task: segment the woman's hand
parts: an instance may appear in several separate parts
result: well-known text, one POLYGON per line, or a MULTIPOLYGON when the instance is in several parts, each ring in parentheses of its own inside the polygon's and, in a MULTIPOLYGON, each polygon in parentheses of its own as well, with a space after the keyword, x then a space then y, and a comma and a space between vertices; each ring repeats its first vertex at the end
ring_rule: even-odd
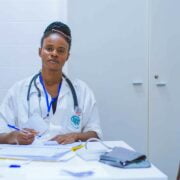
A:
POLYGON ((7 139, 9 144, 18 144, 25 145, 32 144, 37 133, 35 130, 26 128, 27 129, 24 129, 20 131, 15 131, 11 132, 8 134, 8 138, 7 139))
POLYGON ((78 140, 78 136, 77 138, 78 134, 76 133, 71 133, 63 135, 58 135, 51 139, 51 140, 56 141, 60 144, 69 144, 74 142, 78 140))
POLYGON ((97 133, 94 131, 86 131, 88 132, 78 133, 71 133, 62 135, 58 135, 51 139, 51 140, 56 141, 60 144, 69 144, 75 142, 79 140, 81 141, 85 141, 89 139, 90 138, 98 138, 97 133))

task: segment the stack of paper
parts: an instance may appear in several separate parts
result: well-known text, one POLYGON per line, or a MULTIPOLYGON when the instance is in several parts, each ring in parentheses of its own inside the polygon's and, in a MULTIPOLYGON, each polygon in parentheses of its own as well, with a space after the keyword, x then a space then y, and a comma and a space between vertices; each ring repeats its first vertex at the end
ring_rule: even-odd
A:
POLYGON ((4 158, 21 159, 37 160, 44 161, 57 161, 61 159, 61 157, 70 152, 70 150, 68 149, 64 149, 56 147, 51 148, 48 146, 39 147, 37 146, 25 146, 21 145, 17 146, 9 145, 10 146, 6 145, 8 146, 0 146, 0 158, 4 158))

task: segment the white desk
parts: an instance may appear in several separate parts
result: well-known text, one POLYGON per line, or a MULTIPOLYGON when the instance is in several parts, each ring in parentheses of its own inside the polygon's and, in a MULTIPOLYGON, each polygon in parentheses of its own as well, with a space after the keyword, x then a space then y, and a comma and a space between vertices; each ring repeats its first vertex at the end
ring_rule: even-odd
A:
MULTIPOLYGON (((66 162, 44 162, 34 161, 28 164, 24 165, 23 164, 21 168, 16 168, 0 167, 0 179, 19 180, 44 180, 75 179, 74 177, 62 174, 61 170, 64 169, 68 169, 73 171, 73 169, 82 169, 86 168, 94 171, 94 175, 86 177, 82 178, 75 178, 78 179, 106 179, 111 180, 109 179, 130 180, 166 180, 168 179, 166 175, 164 174, 154 166, 152 164, 151 168, 135 169, 123 169, 114 167, 101 163, 97 161, 85 161, 80 158, 76 156, 70 160, 66 162)), ((104 142, 111 146, 120 146, 128 148, 130 148, 127 144, 122 141, 112 141, 114 142, 107 141, 109 142, 104 142)), ((98 148, 98 143, 92 143, 89 145, 98 148)))

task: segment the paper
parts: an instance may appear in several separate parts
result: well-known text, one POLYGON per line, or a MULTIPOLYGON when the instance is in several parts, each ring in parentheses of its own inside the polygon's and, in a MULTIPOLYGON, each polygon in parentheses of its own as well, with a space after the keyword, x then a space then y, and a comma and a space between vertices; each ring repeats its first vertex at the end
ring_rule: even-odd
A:
POLYGON ((78 172, 63 169, 61 170, 63 175, 64 172, 65 175, 69 175, 75 177, 81 177, 79 178, 84 177, 92 176, 94 173, 95 172, 91 170, 85 171, 78 171, 78 172))
POLYGON ((0 147, 0 158, 16 159, 31 160, 50 161, 65 161, 70 159, 74 157, 75 154, 71 154, 70 152, 72 152, 70 148, 78 146, 84 143, 80 142, 76 142, 71 144, 62 145, 57 143, 53 141, 49 141, 49 142, 42 143, 38 143, 29 145, 17 145, 1 144, 0 147), (66 155, 69 154, 70 154, 70 156, 66 155))
POLYGON ((59 145, 57 141, 47 141, 43 143, 45 144, 44 145, 48 146, 57 145, 55 146, 59 145))
POLYGON ((82 159, 88 161, 94 160, 96 161, 100 159, 100 155, 105 154, 103 153, 107 152, 107 149, 92 150, 86 149, 85 147, 80 149, 75 153, 82 159))
POLYGON ((11 146, 4 147, 0 149, 0 157, 13 158, 26 158, 32 160, 41 160, 45 161, 47 160, 51 161, 56 161, 61 160, 59 159, 67 153, 71 151, 66 149, 61 149, 57 147, 51 148, 48 147, 50 146, 44 147, 46 146, 41 147, 29 146, 15 146, 11 145, 11 146))
POLYGON ((5 155, 18 156, 45 156, 50 157, 58 153, 59 151, 59 149, 45 148, 37 148, 27 147, 29 148, 25 147, 9 147, 1 149, 0 150, 0 154, 1 156, 5 155))
POLYGON ((34 114, 30 116, 30 118, 27 122, 23 124, 23 128, 31 128, 37 131, 37 133, 38 131, 40 135, 43 134, 49 130, 49 125, 38 113, 34 113, 34 114))
MULTIPOLYGON (((78 145, 82 145, 85 143, 80 142, 76 142, 69 144, 60 144, 56 142, 58 141, 43 141, 40 139, 35 139, 35 142, 34 140, 33 144, 27 146, 37 147, 48 147, 46 146, 51 147, 55 147, 61 149, 69 149, 69 150, 73 147, 80 146, 78 145)), ((24 145, 26 146, 28 145, 24 145)))
POLYGON ((66 180, 67 176, 73 178, 84 178, 86 179, 91 178, 96 179, 94 178, 101 179, 106 178, 108 177, 108 173, 106 171, 101 165, 94 163, 88 163, 84 161, 81 161, 80 163, 81 165, 79 166, 77 161, 77 164, 69 165, 64 164, 64 166, 60 169, 59 173, 61 177, 61 179, 65 178, 66 180))

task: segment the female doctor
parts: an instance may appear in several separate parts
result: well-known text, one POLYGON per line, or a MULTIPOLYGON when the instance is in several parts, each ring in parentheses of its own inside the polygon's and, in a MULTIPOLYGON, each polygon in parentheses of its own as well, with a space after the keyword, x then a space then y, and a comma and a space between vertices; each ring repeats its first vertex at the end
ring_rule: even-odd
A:
POLYGON ((96 101, 92 92, 85 83, 79 80, 75 80, 73 83, 63 74, 62 69, 69 57, 71 44, 71 33, 68 26, 61 22, 52 22, 45 30, 41 40, 41 46, 39 49, 39 55, 42 60, 42 68, 40 72, 32 77, 28 78, 17 83, 9 90, 0 107, 0 143, 13 144, 31 144, 35 139, 39 139, 43 141, 51 140, 56 141, 61 144, 71 143, 77 141, 85 141, 91 137, 101 138, 102 134, 96 105, 96 101))

